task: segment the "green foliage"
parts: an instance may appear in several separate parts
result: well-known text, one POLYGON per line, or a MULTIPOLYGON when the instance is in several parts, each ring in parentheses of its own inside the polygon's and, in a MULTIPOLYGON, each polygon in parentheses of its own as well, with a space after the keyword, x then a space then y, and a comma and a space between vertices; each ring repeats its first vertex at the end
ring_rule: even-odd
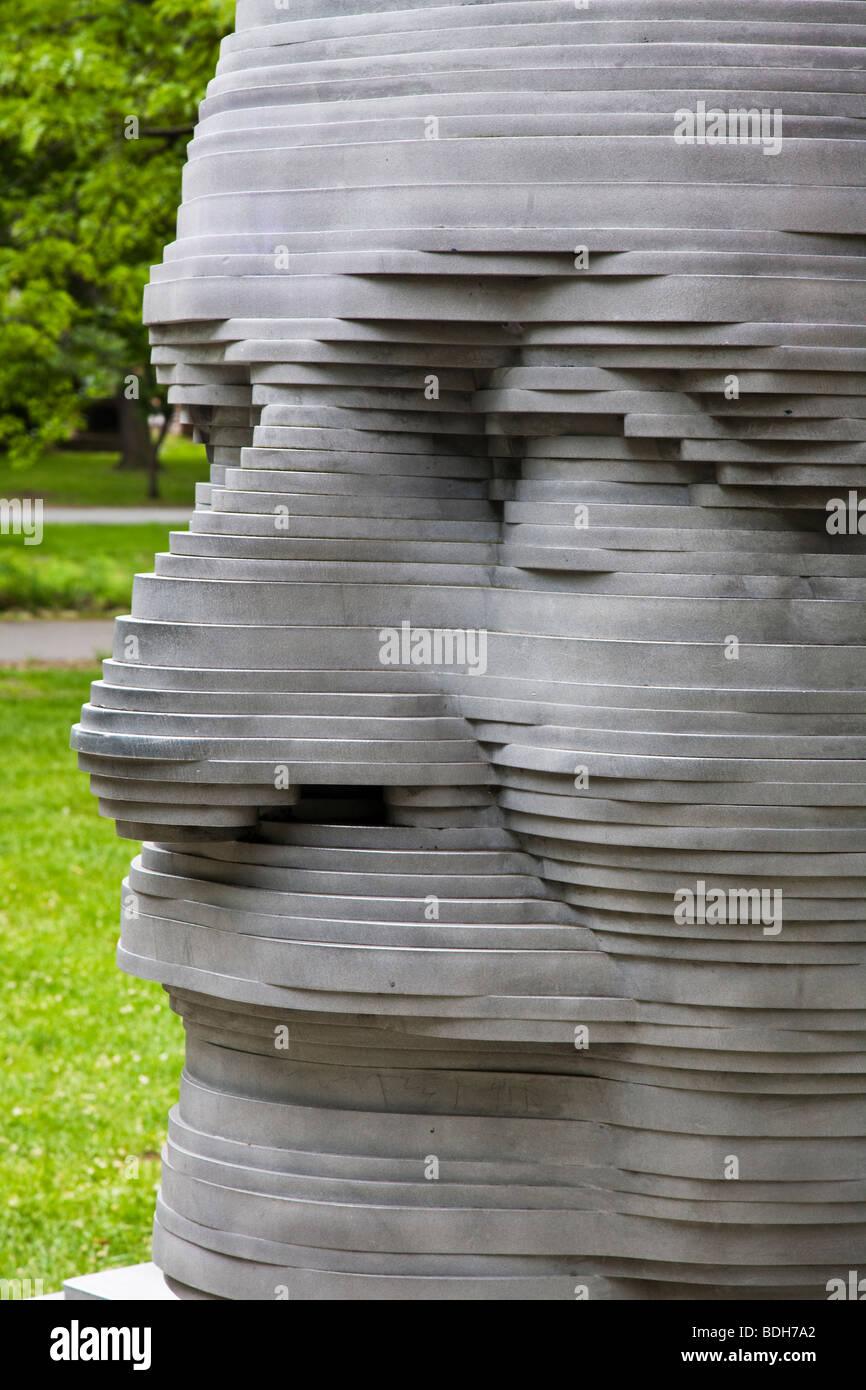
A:
POLYGON ((5 173, 0 199, 0 443, 14 463, 28 463, 80 423, 82 399, 113 394, 130 372, 140 375, 143 402, 157 394, 140 317, 142 290, 151 264, 160 259, 163 245, 173 238, 183 162, 200 100, 215 66, 220 37, 232 28, 234 0, 34 0, 0 0, 4 55, 0 79, 0 155, 5 173), (139 139, 124 138, 129 116, 139 121, 139 139))
POLYGON ((69 615, 102 617, 128 611, 134 573, 153 573, 155 553, 168 550, 169 527, 157 524, 88 525, 76 524, 47 525, 40 546, 25 546, 20 536, 0 536, 0 614, 50 616, 69 615))
POLYGON ((0 828, 0 996, 6 1022, 3 1047, 4 1103, 0 1117, 0 1168, 3 1174, 3 1201, 0 1210, 0 1272, 3 1278, 43 1279, 46 1294, 71 1275, 146 1261, 167 1110, 175 1100, 182 1057, 182 1030, 161 989, 118 973, 114 959, 120 912, 119 884, 135 848, 115 837, 111 823, 96 817, 87 782, 68 747, 68 731, 99 670, 61 669, 0 671, 0 739, 4 752, 4 815, 0 828))
POLYGON ((8 499, 16 497, 39 497, 47 506, 149 506, 161 505, 194 508, 195 482, 209 475, 204 447, 179 436, 168 436, 160 456, 160 502, 156 505, 145 497, 146 479, 140 471, 116 469, 118 454, 56 451, 42 456, 24 472, 11 466, 10 461, 0 456, 0 497, 8 499))

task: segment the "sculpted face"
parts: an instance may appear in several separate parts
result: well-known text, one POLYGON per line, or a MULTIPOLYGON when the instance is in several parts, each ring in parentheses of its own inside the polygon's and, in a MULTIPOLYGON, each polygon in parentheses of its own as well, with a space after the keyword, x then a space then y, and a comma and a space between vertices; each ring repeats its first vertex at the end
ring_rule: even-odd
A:
POLYGON ((143 577, 74 739, 103 811, 144 848, 125 887, 120 965, 166 985, 187 1026, 187 1064, 164 1165, 153 1256, 178 1287, 220 1297, 411 1298, 818 1298, 861 1259, 863 1111, 856 1059, 863 1044, 864 544, 844 498, 866 484, 861 169, 854 60, 866 32, 845 4, 723 0, 453 5, 242 0, 189 153, 177 234, 146 294, 156 360, 207 444, 212 468, 189 525, 143 577))

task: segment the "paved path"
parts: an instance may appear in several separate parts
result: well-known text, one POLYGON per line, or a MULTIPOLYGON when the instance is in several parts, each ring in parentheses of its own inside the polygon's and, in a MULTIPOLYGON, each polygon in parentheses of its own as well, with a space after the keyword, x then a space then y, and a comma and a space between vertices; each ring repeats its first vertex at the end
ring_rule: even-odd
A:
MULTIPOLYGON (((0 623, 0 666, 18 666, 23 662, 48 662, 61 667, 66 662, 93 662, 111 652, 114 644, 114 620, 37 619, 26 623, 0 623)), ((42 515, 43 524, 136 525, 150 521, 162 521, 166 525, 187 525, 193 507, 44 507, 42 515)))
POLYGON ((193 509, 191 505, 185 508, 159 507, 98 507, 94 506, 80 507, 45 506, 43 510, 43 524, 137 524, 154 522, 169 524, 188 523, 193 509))
POLYGON ((97 659, 110 653, 113 646, 113 620, 35 620, 22 622, 10 621, 0 622, 0 666, 18 665, 29 660, 33 660, 60 665, 66 663, 97 659))
MULTIPOLYGON (((58 620, 0 621, 0 667, 17 665, 32 660, 55 664, 95 660, 111 652, 113 645, 113 620, 58 620)), ((44 507, 42 524, 137 524, 154 522, 175 525, 188 523, 192 509, 145 507, 44 507)))

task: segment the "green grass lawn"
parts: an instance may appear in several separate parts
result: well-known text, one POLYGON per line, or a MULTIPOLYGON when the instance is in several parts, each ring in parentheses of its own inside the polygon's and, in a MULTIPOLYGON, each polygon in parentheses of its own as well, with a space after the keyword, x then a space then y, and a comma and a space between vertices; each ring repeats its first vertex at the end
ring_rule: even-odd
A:
POLYGON ((68 732, 98 670, 86 668, 0 670, 0 741, 4 758, 4 807, 0 827, 0 977, 3 1002, 3 1106, 0 1115, 0 1278, 42 1279, 45 1293, 58 1289, 65 1276, 148 1260, 151 1220, 167 1111, 176 1099, 182 1056, 182 1028, 160 987, 134 980, 115 969, 114 954, 119 928, 120 881, 137 846, 116 838, 112 823, 102 819, 68 745, 68 732))
POLYGON ((167 550, 170 527, 162 524, 98 525, 74 524, 46 524, 41 545, 26 546, 21 536, 0 534, 0 618, 27 617, 104 617, 128 611, 134 573, 152 573, 154 553, 167 550))
POLYGON ((24 469, 13 469, 0 457, 0 497, 41 497, 46 506, 188 506, 193 509, 195 483, 208 478, 208 466, 204 447, 179 436, 173 436, 165 441, 161 453, 162 467, 159 478, 160 497, 158 503, 147 499, 147 477, 143 470, 116 471, 117 454, 59 451, 48 454, 38 463, 24 469))

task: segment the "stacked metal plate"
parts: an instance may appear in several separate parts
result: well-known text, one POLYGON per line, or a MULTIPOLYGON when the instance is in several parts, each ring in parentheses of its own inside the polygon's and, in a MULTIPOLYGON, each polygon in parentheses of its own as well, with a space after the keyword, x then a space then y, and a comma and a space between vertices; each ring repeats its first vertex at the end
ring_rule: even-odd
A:
POLYGON ((187 1063, 169 1130, 154 1257, 184 1296, 243 1299, 820 1298, 866 1260, 864 910, 866 798, 866 551, 857 490, 866 488, 866 376, 862 7, 851 0, 530 0, 453 4, 406 0, 241 0, 190 149, 177 238, 154 273, 145 304, 160 373, 208 446, 212 467, 189 526, 136 582, 132 607, 73 738, 104 814, 144 846, 125 887, 121 966, 165 985, 187 1028, 187 1063))

